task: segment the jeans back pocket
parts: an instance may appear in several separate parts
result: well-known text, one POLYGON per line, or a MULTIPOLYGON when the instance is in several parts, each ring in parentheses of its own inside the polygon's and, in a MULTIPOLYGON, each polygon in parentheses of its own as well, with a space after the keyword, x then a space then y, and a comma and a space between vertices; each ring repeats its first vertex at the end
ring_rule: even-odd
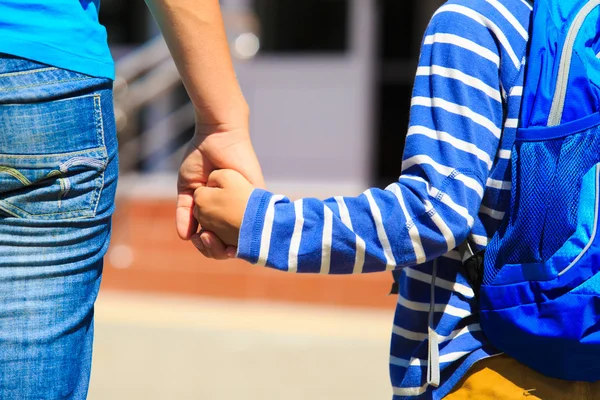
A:
POLYGON ((104 173, 108 160, 104 136, 100 93, 53 101, 27 104, 0 104, 0 212, 19 218, 60 220, 93 217, 104 185, 104 173))

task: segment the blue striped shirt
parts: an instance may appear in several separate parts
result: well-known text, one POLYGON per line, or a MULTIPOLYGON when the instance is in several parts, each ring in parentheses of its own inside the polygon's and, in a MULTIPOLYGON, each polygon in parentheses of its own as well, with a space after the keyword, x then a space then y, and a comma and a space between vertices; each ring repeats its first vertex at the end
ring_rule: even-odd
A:
POLYGON ((516 132, 521 101, 531 5, 524 0, 451 0, 439 8, 432 18, 424 37, 412 98, 410 121, 399 180, 383 190, 371 189, 356 197, 334 197, 324 201, 308 198, 295 201, 257 189, 250 198, 240 233, 238 256, 252 263, 285 271, 301 273, 341 274, 398 271, 399 293, 391 343, 390 372, 395 400, 421 398, 439 399, 447 395, 474 362, 498 353, 487 344, 478 322, 476 299, 463 271, 457 247, 468 238, 479 249, 485 247, 503 218, 510 196, 510 155, 516 132))

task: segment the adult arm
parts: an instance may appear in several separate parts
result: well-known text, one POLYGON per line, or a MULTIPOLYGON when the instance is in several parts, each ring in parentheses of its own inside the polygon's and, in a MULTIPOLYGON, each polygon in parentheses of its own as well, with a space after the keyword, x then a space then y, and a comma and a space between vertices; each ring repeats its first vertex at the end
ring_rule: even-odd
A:
MULTIPOLYGON (((179 171, 177 209, 176 213, 177 231, 182 239, 189 240, 198 229, 198 225, 192 214, 194 189, 206 184, 209 174, 216 169, 226 168, 238 171, 255 186, 263 187, 264 183, 261 170, 251 143, 248 126, 249 110, 241 91, 235 75, 228 47, 218 0, 146 0, 149 7, 166 41, 196 112, 196 132, 189 146, 179 171)), ((215 246, 212 250, 214 255, 224 255, 224 245, 214 237, 215 246)))

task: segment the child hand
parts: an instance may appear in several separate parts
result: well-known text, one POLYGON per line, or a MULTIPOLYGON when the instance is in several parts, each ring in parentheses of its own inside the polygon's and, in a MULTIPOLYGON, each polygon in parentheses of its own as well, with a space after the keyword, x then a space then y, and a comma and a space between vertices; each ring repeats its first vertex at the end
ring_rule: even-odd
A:
MULTIPOLYGON (((240 173, 232 170, 217 170, 210 174, 206 187, 197 188, 194 193, 194 216, 203 230, 212 232, 227 246, 237 246, 239 233, 247 203, 254 188, 240 173)), ((205 249, 210 256, 210 249, 198 241, 199 237, 195 236, 192 241, 196 247, 206 255, 205 249)), ((210 242, 218 242, 214 240, 210 242)))

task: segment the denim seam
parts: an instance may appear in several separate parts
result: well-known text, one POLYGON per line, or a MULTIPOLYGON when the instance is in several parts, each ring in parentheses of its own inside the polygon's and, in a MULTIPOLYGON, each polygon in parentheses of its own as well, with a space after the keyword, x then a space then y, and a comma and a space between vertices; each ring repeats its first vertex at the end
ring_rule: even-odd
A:
MULTIPOLYGON (((107 152, 104 139, 104 132, 102 111, 101 102, 101 97, 98 93, 93 95, 94 113, 94 118, 97 140, 99 141, 101 152, 106 155, 107 152)), ((94 186, 95 188, 91 195, 89 207, 92 217, 97 214, 97 209, 104 184, 104 177, 105 169, 102 170, 99 178, 95 180, 94 186)))
MULTIPOLYGON (((79 209, 53 213, 39 213, 33 214, 5 200, 4 203, 16 209, 29 216, 35 217, 37 216, 42 217, 54 215, 66 215, 76 213, 86 213, 83 216, 74 218, 66 218, 62 220, 83 218, 92 216, 92 217, 96 215, 100 196, 104 183, 104 170, 103 170, 100 177, 96 179, 97 183, 94 184, 94 189, 91 195, 89 206, 79 209)), ((59 208, 60 206, 60 201, 62 196, 66 194, 63 184, 60 179, 68 180, 59 170, 58 172, 64 177, 58 179, 61 186, 61 191, 59 195, 59 208)), ((18 217, 21 217, 12 213, 10 213, 18 217)))
POLYGON ((62 197, 69 191, 68 186, 69 188, 70 184, 68 181, 68 178, 64 176, 63 172, 60 170, 54 170, 52 171, 46 175, 46 179, 48 179, 54 177, 58 177, 57 180, 59 183, 61 187, 61 191, 59 192, 58 199, 58 206, 60 209, 62 202, 62 197))
POLYGON ((106 151, 105 140, 105 135, 104 131, 102 111, 101 100, 101 96, 98 94, 94 94, 94 116, 96 127, 97 138, 100 144, 100 148, 106 151))
POLYGON ((61 187, 61 191, 59 192, 58 199, 58 207, 61 208, 62 204, 62 200, 63 196, 65 196, 67 192, 67 182, 66 184, 67 178, 58 178, 58 181, 61 187))
MULTIPOLYGON (((92 98, 92 102, 94 96, 99 96, 99 94, 95 92, 91 93, 72 97, 59 98, 54 100, 49 100, 46 102, 57 102, 55 103, 74 101, 88 98, 92 98)), ((29 101, 24 103, 13 103, 8 105, 15 108, 24 107, 28 107, 32 105, 29 101)), ((54 81, 45 81, 50 84, 54 83, 54 81)), ((93 78, 83 78, 83 80, 89 79, 93 80, 93 78)), ((79 78, 72 78, 75 79, 81 79, 79 78)))
POLYGON ((19 159, 24 158, 33 159, 37 158, 54 157, 72 156, 74 155, 90 153, 96 151, 102 153, 102 156, 105 157, 106 150, 105 147, 95 147, 89 149, 81 150, 73 152, 63 153, 42 154, 24 155, 0 154, 0 158, 15 158, 19 159))
MULTIPOLYGON (((62 215, 76 213, 83 213, 87 214, 80 217, 74 218, 66 218, 62 220, 75 219, 84 218, 89 217, 92 212, 89 208, 84 208, 80 209, 61 212, 54 213, 34 214, 30 213, 15 205, 5 200, 3 203, 15 208, 28 216, 34 217, 45 216, 62 215)), ((1 204, 0 202, 0 206, 4 209, 1 204)), ((18 216, 19 218, 22 216, 18 216)))
POLYGON ((104 183, 104 170, 103 172, 102 170, 101 175, 98 179, 96 179, 95 188, 91 196, 89 208, 92 216, 95 216, 97 212, 97 208, 99 203, 100 196, 104 183))
POLYGON ((21 218, 22 217, 14 213, 8 209, 4 207, 3 206, 1 201, 0 204, 0 210, 1 210, 10 215, 17 218, 21 218))
POLYGON ((97 212, 98 204, 99 206, 100 201, 99 201, 103 190, 105 186, 105 170, 102 170, 101 175, 101 179, 100 184, 98 190, 95 191, 97 199, 95 201, 95 206, 93 210, 93 215, 96 216, 97 212))
POLYGON ((12 86, 8 88, 4 89, 0 89, 0 92, 5 91, 11 91, 20 89, 24 89, 36 87, 41 86, 46 86, 54 84, 64 83, 68 82, 79 81, 90 79, 89 77, 79 77, 81 78, 76 78, 66 79, 55 81, 44 81, 44 82, 27 85, 21 86, 12 86))
MULTIPOLYGON (((107 153, 105 142, 105 138, 102 112, 101 99, 100 95, 96 94, 94 97, 94 115, 96 122, 96 129, 97 137, 105 154, 107 153)), ((105 167, 101 173, 101 179, 99 187, 94 191, 95 196, 97 200, 92 197, 93 203, 90 205, 94 205, 93 210, 93 216, 95 216, 97 212, 97 208, 99 204, 99 200, 105 183, 105 167)))
POLYGON ((24 71, 15 72, 0 74, 0 78, 4 78, 8 77, 19 76, 36 73, 45 72, 56 70, 58 70, 58 68, 54 67, 43 67, 45 68, 40 68, 24 71))
POLYGON ((13 177, 21 182, 22 184, 27 186, 32 184, 32 182, 26 177, 17 170, 17 169, 0 165, 0 173, 5 173, 13 177))

